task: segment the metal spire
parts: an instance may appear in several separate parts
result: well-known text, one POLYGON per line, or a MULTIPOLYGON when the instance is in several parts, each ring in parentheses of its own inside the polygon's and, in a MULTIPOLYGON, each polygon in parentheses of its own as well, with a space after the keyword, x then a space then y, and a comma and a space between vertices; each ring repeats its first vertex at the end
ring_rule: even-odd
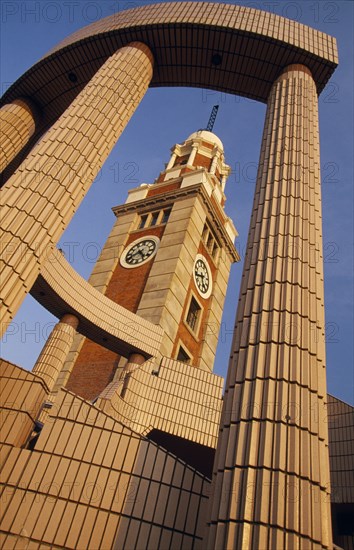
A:
POLYGON ((213 128, 217 114, 219 107, 219 105, 214 105, 207 125, 206 130, 211 132, 213 129, 213 128))

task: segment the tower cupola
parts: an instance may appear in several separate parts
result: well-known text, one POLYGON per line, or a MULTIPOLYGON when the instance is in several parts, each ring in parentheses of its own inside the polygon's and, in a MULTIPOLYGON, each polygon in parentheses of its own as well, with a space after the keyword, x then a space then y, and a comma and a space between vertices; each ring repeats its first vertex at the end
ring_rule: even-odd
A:
POLYGON ((224 149, 221 140, 213 133, 207 130, 198 130, 190 135, 182 144, 176 144, 171 150, 171 157, 164 170, 157 179, 157 183, 164 182, 184 175, 184 174, 198 170, 205 170, 210 177, 213 184, 224 190, 227 178, 231 172, 231 168, 225 163, 224 149))

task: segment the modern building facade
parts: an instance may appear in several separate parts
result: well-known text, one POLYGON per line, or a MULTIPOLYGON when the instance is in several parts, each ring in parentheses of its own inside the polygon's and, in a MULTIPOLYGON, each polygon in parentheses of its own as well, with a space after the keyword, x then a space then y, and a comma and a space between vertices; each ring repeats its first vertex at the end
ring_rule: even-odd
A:
POLYGON ((350 519, 353 508, 353 409, 326 395, 323 282, 318 116, 318 96, 338 63, 335 40, 315 30, 268 13, 232 5, 181 2, 146 6, 104 19, 69 37, 23 76, 4 95, 0 114, 4 130, 2 138, 2 327, 10 321, 28 291, 59 319, 31 373, 3 360, 1 364, 3 412, 1 439, 2 516, 0 531, 2 548, 260 548, 333 548, 333 540, 347 549, 354 547, 350 519), (239 259, 234 243, 236 228, 224 212, 226 179, 229 173, 220 139, 208 130, 197 131, 175 147, 167 164, 154 183, 130 190, 126 203, 113 209, 117 219, 88 283, 76 274, 55 245, 149 86, 177 85, 217 88, 268 103, 252 214, 225 393, 222 398, 222 379, 212 372, 230 266, 239 259), (333 529, 332 533, 330 467, 332 472, 333 529), (327 403, 332 424, 328 441, 327 403))

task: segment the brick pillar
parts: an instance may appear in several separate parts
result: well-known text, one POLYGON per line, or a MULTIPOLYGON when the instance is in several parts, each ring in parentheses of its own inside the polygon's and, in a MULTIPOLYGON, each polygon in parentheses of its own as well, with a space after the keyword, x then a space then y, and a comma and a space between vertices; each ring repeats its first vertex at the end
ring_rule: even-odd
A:
POLYGON ((0 110, 0 172, 2 172, 29 141, 35 130, 36 125, 35 118, 35 110, 30 102, 24 99, 17 99, 11 103, 3 106, 0 110))
POLYGON ((43 137, 7 183, 2 196, 2 217, 0 278, 2 282, 1 295, 3 316, 1 325, 3 330, 15 313, 40 272, 43 264, 68 224, 123 130, 147 90, 152 76, 153 66, 152 54, 145 45, 136 42, 120 49, 107 60, 59 119, 43 137))
POLYGON ((49 391, 52 391, 58 376, 63 366, 72 345, 73 341, 79 321, 74 315, 66 314, 60 320, 54 327, 43 348, 35 364, 32 372, 42 378, 48 386, 49 391))
POLYGON ((288 66, 273 85, 268 102, 257 182, 225 394, 220 434, 214 468, 213 489, 210 508, 207 548, 273 549, 288 548, 332 548, 329 490, 329 470, 325 413, 326 384, 325 373, 324 312, 318 114, 316 87, 308 68, 299 65, 288 66))

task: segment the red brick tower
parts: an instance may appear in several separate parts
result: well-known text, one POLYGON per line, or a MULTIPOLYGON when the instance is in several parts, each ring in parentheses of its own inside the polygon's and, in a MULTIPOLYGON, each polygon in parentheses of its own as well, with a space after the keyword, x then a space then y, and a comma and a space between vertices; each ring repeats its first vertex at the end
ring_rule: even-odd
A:
MULTIPOLYGON (((169 162, 153 184, 144 184, 129 191, 126 203, 113 209, 117 219, 90 277, 91 284, 120 305, 163 328, 165 332, 160 355, 180 360, 202 369, 212 371, 217 344, 223 306, 231 264, 239 259, 233 243, 236 233, 233 223, 224 212, 225 197, 224 188, 230 169, 225 163, 222 143, 216 135, 204 129, 192 134, 184 143, 175 145, 169 162)), ((79 335, 64 368, 65 375, 60 378, 61 383, 66 379, 66 387, 85 398, 92 399, 115 377, 117 370, 124 365, 125 359, 79 335)), ((131 326, 132 337, 140 337, 131 326)))

